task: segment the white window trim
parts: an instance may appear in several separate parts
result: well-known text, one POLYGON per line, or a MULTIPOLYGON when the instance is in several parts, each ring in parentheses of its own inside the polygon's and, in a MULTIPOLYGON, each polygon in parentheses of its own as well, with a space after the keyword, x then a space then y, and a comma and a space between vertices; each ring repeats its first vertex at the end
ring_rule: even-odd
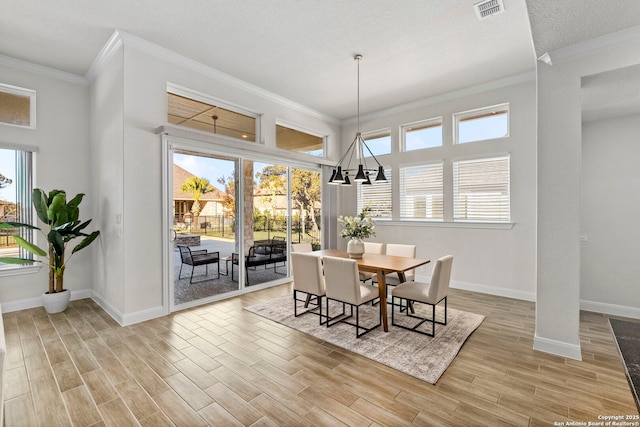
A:
POLYGON ((261 114, 248 110, 243 107, 205 94, 182 86, 171 83, 167 83, 167 92, 176 95, 202 102, 208 104, 215 105, 220 107, 255 119, 255 136, 255 143, 264 145, 261 135, 261 114))
POLYGON ((504 103, 491 106, 484 107, 457 113, 454 113, 452 122, 453 128, 453 145, 459 145, 468 144, 478 142, 488 141, 507 138, 510 136, 510 124, 511 120, 510 103, 504 103), (485 139, 460 143, 459 138, 458 125, 460 121, 466 118, 474 116, 484 112, 492 112, 496 110, 506 110, 507 116, 507 134, 503 137, 485 139))
POLYGON ((19 87, 0 83, 0 92, 3 92, 15 95, 29 97, 30 115, 29 126, 19 125, 4 122, 0 122, 0 124, 6 126, 30 129, 36 129, 36 91, 34 90, 19 87))
MULTIPOLYGON (((373 130, 364 132, 361 132, 361 135, 366 144, 367 139, 378 134, 388 134, 389 140, 389 152, 376 155, 376 159, 378 157, 391 155, 393 152, 393 144, 392 131, 390 127, 385 127, 387 128, 382 128, 377 130, 373 130)), ((365 157, 372 157, 370 153, 365 150, 365 157)))
POLYGON ((442 147, 444 144, 444 139, 441 133, 441 144, 438 146, 430 147, 426 147, 407 151, 406 146, 406 130, 413 127, 425 125, 434 124, 435 126, 439 125, 444 130, 444 126, 443 117, 436 117, 427 119, 404 124, 400 126, 400 152, 408 152, 438 148, 442 147))
POLYGON ((281 119, 276 119, 275 126, 280 126, 311 135, 323 139, 323 156, 315 156, 309 155, 305 153, 300 153, 308 156, 311 158, 327 158, 327 149, 328 135, 322 133, 308 128, 303 127, 281 119))

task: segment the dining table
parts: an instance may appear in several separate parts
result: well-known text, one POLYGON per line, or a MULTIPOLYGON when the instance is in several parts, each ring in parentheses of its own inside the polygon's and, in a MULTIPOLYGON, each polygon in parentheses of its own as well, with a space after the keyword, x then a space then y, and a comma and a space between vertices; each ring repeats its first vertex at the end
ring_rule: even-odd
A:
POLYGON ((396 256, 381 254, 364 253, 361 258, 350 258, 347 251, 336 249, 323 249, 325 250, 314 251, 310 253, 322 257, 327 256, 357 260, 358 270, 376 273, 380 299, 381 317, 384 332, 388 332, 387 306, 387 296, 385 276, 394 272, 398 274, 401 283, 406 281, 405 272, 419 267, 428 264, 431 260, 417 258, 396 256))

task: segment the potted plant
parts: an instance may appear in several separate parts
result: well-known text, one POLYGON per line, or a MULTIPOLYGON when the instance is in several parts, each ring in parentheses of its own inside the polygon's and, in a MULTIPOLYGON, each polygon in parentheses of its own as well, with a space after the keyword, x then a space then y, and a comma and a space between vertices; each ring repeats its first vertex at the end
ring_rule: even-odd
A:
POLYGON ((99 236, 100 232, 96 231, 86 234, 83 230, 90 224, 91 219, 83 222, 79 220, 79 205, 84 197, 83 193, 78 194, 67 203, 65 190, 53 190, 48 194, 42 190, 37 188, 32 191, 32 202, 39 219, 48 226, 46 230, 25 223, 13 222, 0 222, 0 228, 26 228, 40 231, 45 237, 48 245, 47 250, 42 249, 19 236, 13 236, 20 247, 37 256, 46 258, 44 260, 10 257, 0 258, 0 262, 15 264, 30 264, 34 262, 48 263, 49 271, 49 290, 43 294, 43 304, 48 313, 57 313, 65 310, 70 298, 70 292, 64 288, 64 274, 67 263, 73 254, 88 246, 99 236), (74 247, 69 258, 65 258, 66 245, 79 237, 83 239, 74 247))
POLYGON ((340 235, 344 238, 351 238, 347 245, 347 251, 350 258, 361 258, 364 251, 364 244, 361 239, 376 235, 374 231, 375 227, 370 217, 371 209, 370 207, 365 207, 358 216, 352 217, 339 216, 338 222, 345 227, 341 231, 340 235))

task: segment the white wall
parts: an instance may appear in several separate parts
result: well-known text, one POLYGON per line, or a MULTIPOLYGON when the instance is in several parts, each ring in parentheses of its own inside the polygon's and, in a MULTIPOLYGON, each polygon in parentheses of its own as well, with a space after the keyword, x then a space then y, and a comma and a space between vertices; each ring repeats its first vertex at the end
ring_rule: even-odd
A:
POLYGON ((583 303, 618 306, 635 307, 640 311, 640 293, 637 286, 640 270, 638 242, 640 242, 640 224, 637 217, 640 212, 640 168, 637 163, 640 158, 640 114, 604 120, 583 123, 582 155, 581 222, 580 226, 581 234, 588 240, 581 243, 581 266, 580 295, 583 303))
POLYGON ((106 157, 111 166, 97 168, 101 206, 105 207, 101 220, 110 240, 104 247, 102 271, 111 272, 115 283, 105 280, 96 289, 104 306, 111 308, 111 313, 124 324, 160 315, 167 308, 163 285, 162 260, 162 156, 161 137, 154 132, 159 126, 167 125, 167 83, 175 84, 261 114, 261 139, 267 147, 275 147, 275 120, 283 120, 326 135, 335 143, 339 137, 339 126, 241 87, 216 78, 216 74, 196 64, 137 40, 130 43, 125 40, 121 59, 111 59, 107 69, 101 70, 93 88, 95 95, 104 98, 107 107, 101 110, 102 101, 97 101, 95 122, 96 150, 106 157), (121 90, 122 96, 121 117, 117 110, 121 90), (112 192, 107 190, 110 179, 117 188, 112 192), (122 212, 122 224, 117 225, 116 215, 122 212), (118 134, 121 120, 122 134, 118 134))
MULTIPOLYGON (((456 228, 443 224, 434 226, 417 223, 376 221, 377 236, 369 240, 384 242, 417 244, 417 256, 433 260, 448 254, 454 255, 454 267, 452 273, 452 285, 489 293, 530 300, 535 300, 535 221, 536 171, 535 104, 535 81, 524 76, 521 83, 504 82, 507 86, 494 85, 490 88, 473 88, 463 91, 455 98, 432 103, 405 111, 378 115, 373 119, 365 117, 360 125, 363 132, 391 127, 393 155, 378 157, 383 165, 391 165, 394 171, 393 180, 395 215, 399 201, 398 167, 407 164, 477 155, 511 153, 511 212, 514 225, 512 229, 468 228, 456 228), (509 102, 510 108, 510 136, 507 138, 453 145, 453 113, 495 105, 509 102), (400 125, 441 116, 443 120, 444 147, 398 153, 400 125)), ((340 214, 356 214, 356 186, 340 189, 343 209, 340 214)), ((352 125, 344 128, 342 135, 343 141, 350 142, 355 135, 356 127, 352 125)), ((445 189, 452 189, 451 174, 446 174, 445 189)), ((428 277, 430 265, 416 272, 420 275, 428 277)), ((340 239, 342 247, 347 245, 344 239, 340 239)))
MULTIPOLYGON (((34 185, 48 191, 55 189, 63 189, 72 197, 81 192, 88 194, 80 206, 81 219, 91 218, 94 211, 91 198, 92 188, 92 177, 90 172, 89 91, 87 86, 45 76, 41 73, 0 65, 0 82, 16 86, 36 90, 36 112, 37 128, 32 130, 0 125, 0 140, 5 143, 30 145, 39 147, 36 159, 34 185)), ((48 268, 41 268, 37 274, 16 275, 0 277, 0 297, 4 311, 40 305, 40 295, 48 289, 48 268), (15 307, 12 303, 22 300, 22 305, 15 307)), ((65 287, 77 295, 82 290, 87 297, 92 287, 91 265, 92 253, 96 248, 94 244, 73 256, 65 273, 65 287)), ((98 224, 93 224, 89 226, 93 230, 98 229, 98 224)))
POLYGON ((611 48, 549 65, 539 62, 537 74, 538 93, 538 205, 536 333, 533 348, 577 359, 581 358, 579 327, 580 293, 580 186, 582 150, 581 89, 581 77, 640 63, 640 43, 630 43, 618 48, 611 48))
POLYGON ((124 248, 123 230, 125 221, 123 210, 123 139, 124 126, 123 121, 124 90, 123 73, 123 49, 119 48, 104 65, 100 74, 91 84, 92 155, 92 173, 94 177, 93 193, 96 207, 96 217, 100 220, 101 240, 94 262, 94 285, 93 292, 94 298, 113 313, 123 313, 125 301, 124 248))

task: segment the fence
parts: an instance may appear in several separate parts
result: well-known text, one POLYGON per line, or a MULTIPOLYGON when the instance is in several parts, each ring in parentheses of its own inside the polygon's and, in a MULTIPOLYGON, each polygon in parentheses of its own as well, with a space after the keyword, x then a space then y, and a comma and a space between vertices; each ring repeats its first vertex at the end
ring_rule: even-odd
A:
MULTIPOLYGON (((179 232, 234 239, 235 237, 235 222, 234 218, 221 215, 207 215, 195 217, 188 215, 175 215, 174 220, 174 231, 179 232)), ((259 218, 254 218, 254 232, 259 235, 260 239, 269 239, 275 236, 286 236, 287 226, 287 219, 272 219, 268 217, 261 217, 259 218)), ((300 220, 293 220, 291 232, 292 243, 308 242, 319 245, 321 241, 321 230, 314 231, 311 223, 309 220, 303 228, 300 220)))

